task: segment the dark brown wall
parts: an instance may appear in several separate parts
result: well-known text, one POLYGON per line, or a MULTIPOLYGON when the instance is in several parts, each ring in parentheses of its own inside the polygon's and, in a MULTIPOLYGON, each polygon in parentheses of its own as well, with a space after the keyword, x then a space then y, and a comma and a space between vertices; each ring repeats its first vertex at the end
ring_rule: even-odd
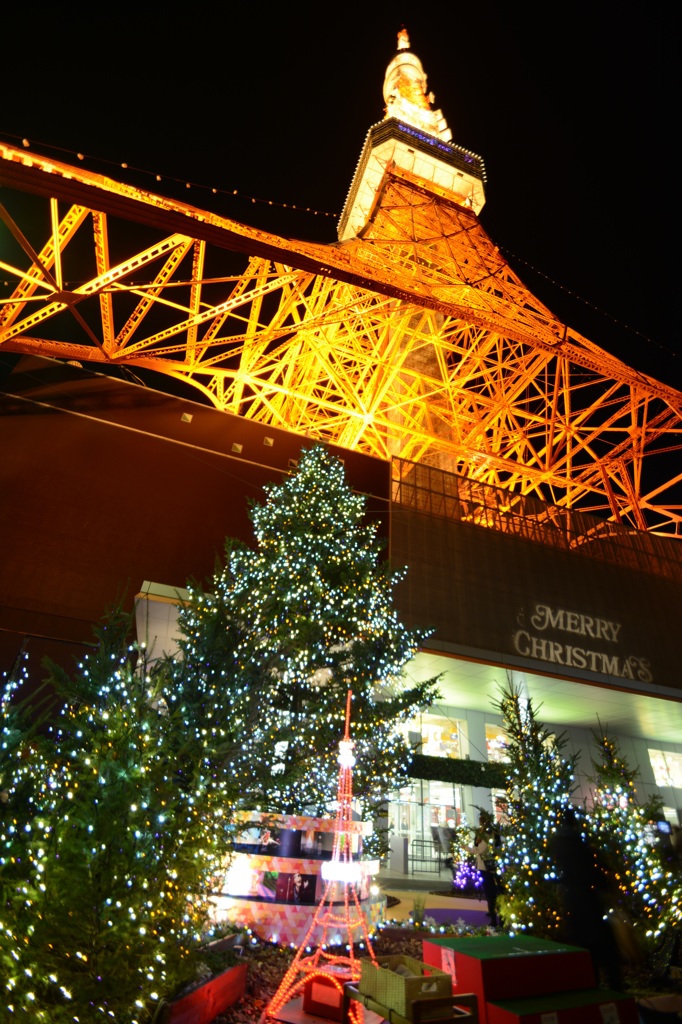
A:
MULTIPOLYGON (((207 580, 228 536, 252 540, 247 500, 263 501, 263 483, 282 480, 291 459, 298 459, 306 439, 151 390, 53 361, 24 358, 0 382, 0 538, 0 638, 4 637, 2 667, 6 667, 24 633, 65 641, 88 641, 92 624, 124 592, 128 608, 144 580, 182 588, 189 578, 207 580), (243 445, 240 455, 232 452, 233 442, 243 445), (271 447, 264 445, 265 436, 274 439, 271 447)), ((369 495, 368 509, 386 533, 389 463, 329 447, 344 458, 347 479, 353 488, 369 495)))
MULTIPOLYGON (((11 667, 25 635, 31 635, 31 650, 65 660, 91 639, 91 625, 123 594, 128 608, 145 580, 180 588, 191 578, 208 581, 228 535, 251 541, 248 500, 262 501, 264 483, 281 480, 308 441, 294 434, 265 427, 179 398, 52 361, 23 358, 0 381, 0 538, 0 669, 11 667), (243 446, 239 454, 232 452, 234 442, 243 446)), ((680 584, 474 526, 395 507, 391 513, 391 561, 410 568, 396 595, 398 610, 408 624, 435 628, 435 640, 464 647, 486 660, 514 658, 514 633, 527 625, 537 603, 620 623, 619 644, 595 643, 554 630, 541 634, 551 640, 650 660, 655 683, 682 688, 678 666, 678 634, 682 597, 680 584)), ((344 460, 350 486, 368 495, 368 511, 388 538, 389 464, 332 447, 344 460)))
MULTIPOLYGON (((636 690, 637 674, 648 672, 639 659, 649 661, 653 684, 681 688, 679 631, 682 608, 682 583, 634 571, 574 552, 570 553, 469 524, 394 507, 391 514, 391 561, 410 567, 406 578, 397 591, 397 604, 406 623, 435 629, 433 640, 477 650, 481 659, 503 662, 520 656, 513 640, 519 630, 558 646, 562 657, 578 657, 566 653, 567 646, 617 659, 633 657, 631 686, 636 690), (572 613, 576 631, 582 627, 580 616, 619 624, 617 641, 602 637, 596 639, 560 628, 537 628, 531 622, 537 604, 572 613)), ((567 668, 533 659, 539 671, 555 671, 574 678, 593 678, 598 682, 621 682, 623 678, 573 665, 567 668)))

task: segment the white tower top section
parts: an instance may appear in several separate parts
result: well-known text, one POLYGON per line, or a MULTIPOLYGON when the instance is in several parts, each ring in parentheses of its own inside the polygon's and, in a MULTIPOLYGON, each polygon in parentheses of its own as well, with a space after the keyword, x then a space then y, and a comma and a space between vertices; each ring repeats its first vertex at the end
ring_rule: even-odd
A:
POLYGON ((482 159, 473 153, 451 143, 452 135, 441 111, 432 109, 434 95, 427 92, 427 79, 420 60, 410 49, 410 42, 406 30, 402 29, 398 36, 398 51, 389 64, 385 76, 383 95, 386 106, 384 119, 370 128, 338 226, 338 238, 343 241, 360 236, 367 228, 373 216, 376 201, 387 173, 408 177, 424 188, 479 213, 485 202, 484 188, 485 172, 482 159))
POLYGON ((435 98, 433 93, 427 93, 427 78, 420 60, 409 48, 410 44, 407 31, 403 28, 398 35, 398 52, 388 66, 384 82, 383 94, 386 107, 385 121, 391 117, 450 143, 452 134, 440 110, 431 110, 435 98))

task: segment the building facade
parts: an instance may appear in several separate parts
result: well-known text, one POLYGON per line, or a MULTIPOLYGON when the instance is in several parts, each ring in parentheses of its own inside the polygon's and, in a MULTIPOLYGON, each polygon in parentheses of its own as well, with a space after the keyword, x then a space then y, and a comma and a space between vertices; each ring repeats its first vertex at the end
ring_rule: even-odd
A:
MULTIPOLYGON (((303 446, 319 441, 344 460, 348 482, 367 497, 368 515, 379 521, 392 565, 409 569, 395 596, 406 623, 433 630, 408 672, 416 677, 441 676, 442 701, 409 727, 424 756, 486 764, 504 757, 504 738, 495 704, 503 687, 516 686, 532 700, 548 730, 566 734, 570 752, 580 753, 577 798, 588 798, 592 731, 606 728, 640 776, 639 797, 660 793, 671 823, 682 814, 682 683, 677 629, 682 603, 682 518, 671 488, 678 479, 682 394, 631 370, 555 320, 512 273, 476 219, 486 199, 483 159, 453 143, 442 112, 432 109, 422 66, 402 32, 384 83, 385 118, 369 131, 339 224, 339 242, 325 247, 276 239, 198 210, 3 147, 0 180, 60 203, 77 201, 44 246, 65 246, 90 209, 98 226, 116 214, 173 236, 103 272, 106 231, 98 234, 97 275, 71 302, 98 301, 102 342, 95 354, 45 325, 71 305, 45 299, 45 309, 29 316, 23 308, 42 272, 40 259, 19 271, 17 288, 0 313, 0 426, 3 448, 0 519, 6 552, 0 564, 0 639, 3 663, 9 670, 24 650, 38 663, 45 653, 67 665, 90 640, 90 627, 113 601, 137 607, 139 636, 166 650, 174 644, 174 604, 189 578, 208 580, 227 536, 251 540, 247 504, 294 467, 303 446), (206 247, 212 244, 249 255, 249 270, 212 304, 202 274, 206 247), (127 289, 103 290, 163 258, 163 269, 131 307, 113 346, 111 308, 127 289), (154 322, 153 304, 186 258, 192 265, 185 310, 177 290, 154 322), (168 373, 174 390, 131 383, 118 369, 168 373), (195 384, 212 407, 187 397, 195 384), (166 323, 180 309, 179 325, 166 323)), ((434 825, 445 825, 494 802, 492 787, 455 781, 444 767, 443 778, 416 779, 390 802, 396 835, 426 843, 434 825)))

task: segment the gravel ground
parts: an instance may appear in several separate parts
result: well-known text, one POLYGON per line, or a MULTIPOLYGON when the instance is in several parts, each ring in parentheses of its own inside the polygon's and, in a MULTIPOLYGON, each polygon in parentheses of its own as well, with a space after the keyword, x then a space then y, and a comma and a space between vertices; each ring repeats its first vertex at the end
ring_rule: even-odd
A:
MULTIPOLYGON (((258 1020, 277 990, 286 971, 297 951, 271 946, 262 946, 245 954, 249 964, 245 997, 213 1020, 212 1024, 253 1024, 258 1020)), ((422 948, 422 939, 419 934, 409 934, 389 937, 378 935, 372 944, 376 956, 401 954, 421 960, 422 948)))

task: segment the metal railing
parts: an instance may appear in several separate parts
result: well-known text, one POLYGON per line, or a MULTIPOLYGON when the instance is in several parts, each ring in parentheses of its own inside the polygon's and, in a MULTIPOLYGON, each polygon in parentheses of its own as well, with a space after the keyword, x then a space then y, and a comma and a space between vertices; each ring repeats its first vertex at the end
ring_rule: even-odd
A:
POLYGON ((412 875, 417 871, 424 873, 431 873, 440 874, 442 863, 440 854, 436 852, 432 839, 421 839, 417 838, 410 841, 408 857, 409 861, 409 870, 412 875))
POLYGON ((659 577, 682 581, 682 542, 604 520, 586 513, 548 504, 533 495, 522 495, 436 468, 400 459, 392 459, 392 500, 394 504, 437 516, 515 536, 536 543, 578 553, 596 559, 624 566, 659 577))

